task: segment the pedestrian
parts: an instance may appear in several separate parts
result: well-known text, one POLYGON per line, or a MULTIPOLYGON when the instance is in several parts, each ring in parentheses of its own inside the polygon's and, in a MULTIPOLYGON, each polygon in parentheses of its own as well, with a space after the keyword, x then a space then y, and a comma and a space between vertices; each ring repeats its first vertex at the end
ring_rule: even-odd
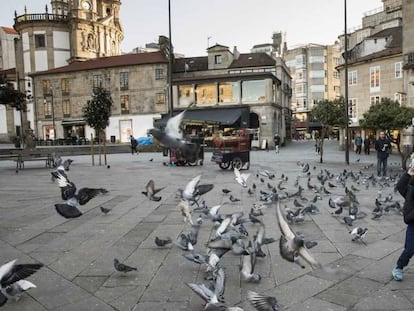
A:
POLYGON ((137 148, 138 144, 136 139, 135 139, 133 135, 130 135, 130 139, 131 149, 132 156, 135 153, 137 153, 137 148))
POLYGON ((361 154, 362 143, 362 139, 360 135, 358 133, 355 138, 355 141, 354 141, 356 149, 355 150, 356 154, 361 154))
POLYGON ((370 154, 370 150, 371 142, 369 137, 367 137, 369 136, 365 137, 363 144, 364 142, 364 152, 367 156, 368 155, 370 154))
POLYGON ((393 268, 392 273, 393 279, 397 281, 403 281, 403 268, 407 266, 411 258, 414 254, 414 167, 410 165, 407 172, 403 173, 401 177, 396 186, 396 188, 401 195, 405 198, 403 209, 403 219, 407 227, 406 226, 405 242, 404 249, 397 261, 397 265, 393 268))
POLYGON ((281 139, 279 135, 279 134, 276 133, 274 136, 275 152, 278 153, 279 153, 279 147, 281 139))
POLYGON ((381 131, 379 135, 379 139, 376 140, 375 145, 375 149, 377 152, 377 175, 381 177, 381 174, 386 177, 387 165, 387 161, 389 154, 391 146, 390 142, 389 141, 385 136, 385 132, 381 131))

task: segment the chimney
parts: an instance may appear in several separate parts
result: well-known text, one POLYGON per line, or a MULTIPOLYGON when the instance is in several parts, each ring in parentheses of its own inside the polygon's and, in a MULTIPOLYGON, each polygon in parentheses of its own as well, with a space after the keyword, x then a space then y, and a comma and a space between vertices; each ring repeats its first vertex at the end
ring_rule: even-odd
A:
POLYGON ((240 54, 238 50, 237 51, 237 46, 234 46, 233 51, 233 59, 236 60, 239 58, 240 54))

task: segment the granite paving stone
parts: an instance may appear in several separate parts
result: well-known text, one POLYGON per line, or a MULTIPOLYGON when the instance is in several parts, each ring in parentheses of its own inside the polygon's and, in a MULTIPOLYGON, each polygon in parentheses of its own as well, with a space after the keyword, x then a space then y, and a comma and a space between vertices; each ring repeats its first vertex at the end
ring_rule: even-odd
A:
MULTIPOLYGON (((76 219, 65 219, 56 213, 54 204, 62 202, 58 186, 50 182, 50 170, 30 163, 26 169, 14 174, 14 164, 7 161, 0 161, 0 265, 17 257, 19 263, 41 262, 46 266, 27 279, 38 285, 17 301, 10 301, 2 309, 15 311, 71 311, 110 310, 119 311, 202 310, 205 303, 185 284, 200 283, 208 284, 206 266, 193 263, 183 257, 187 252, 177 248, 174 243, 161 249, 154 244, 155 237, 171 237, 174 242, 181 232, 190 229, 177 207, 176 190, 183 187, 195 176, 200 175, 202 183, 214 183, 214 189, 202 197, 209 207, 223 203, 219 213, 226 214, 243 211, 245 218, 255 202, 260 204, 259 190, 270 191, 266 183, 277 187, 283 174, 289 178, 282 184, 290 194, 298 190, 293 181, 299 176, 299 183, 303 188, 302 197, 311 200, 315 195, 314 189, 308 189, 307 182, 318 185, 317 174, 329 169, 336 177, 328 181, 338 186, 328 189, 332 194, 320 194, 321 199, 314 203, 319 209, 318 214, 306 215, 304 223, 292 224, 292 230, 319 244, 308 251, 324 266, 320 269, 302 268, 281 258, 279 250, 280 229, 277 223, 274 205, 270 204, 264 210, 262 220, 266 227, 266 237, 273 237, 277 241, 262 247, 266 257, 257 259, 255 269, 263 278, 259 283, 248 283, 240 278, 240 257, 230 251, 219 261, 226 274, 226 287, 224 298, 227 306, 240 306, 246 311, 255 310, 246 299, 249 290, 277 297, 282 310, 333 310, 414 310, 414 270, 410 265, 405 269, 403 282, 392 281, 390 272, 404 245, 405 226, 400 215, 392 211, 377 221, 370 219, 379 187, 370 184, 369 190, 348 178, 347 184, 358 188, 359 210, 367 214, 365 218, 356 220, 353 227, 345 225, 341 217, 334 217, 328 203, 329 198, 345 194, 345 188, 337 182, 336 176, 345 169, 356 174, 375 174, 376 155, 361 156, 350 153, 350 165, 344 164, 344 152, 338 149, 338 141, 325 141, 324 163, 319 163, 319 156, 315 153, 313 141, 295 141, 282 148, 279 154, 265 151, 251 151, 248 187, 255 183, 258 189, 255 195, 250 195, 235 182, 233 170, 223 170, 210 160, 212 153, 206 152, 204 166, 184 167, 166 167, 162 163, 167 160, 161 153, 142 153, 133 157, 129 154, 109 154, 108 159, 111 168, 91 166, 90 156, 71 156, 74 160, 68 175, 78 188, 86 186, 107 188, 109 193, 95 198, 80 208, 84 214, 76 219), (162 200, 158 202, 151 201, 141 193, 149 179, 153 179, 158 187, 165 187, 160 193, 162 200), (357 225, 369 228, 365 243, 352 243, 349 231, 357 225), (113 264, 114 257, 139 269, 126 275, 115 270, 113 264), (262 181, 255 174, 264 169, 275 172, 275 179, 262 181), (242 201, 233 204, 222 192, 223 187, 229 189, 242 201), (302 173, 298 160, 310 163, 310 175, 302 173), (100 206, 112 209, 106 216, 100 212, 100 206), (26 188, 25 197, 21 196, 21 188, 26 188), (373 167, 364 169, 371 162, 373 167)), ((195 250, 207 255, 206 243, 216 234, 209 216, 204 216, 195 250)), ((393 193, 393 199, 402 202, 402 198, 393 192, 393 180, 382 189, 382 196, 393 193)), ((246 244, 257 232, 260 225, 245 223, 249 236, 244 239, 246 244)), ((291 198, 280 201, 283 206, 296 210, 291 198)), ((391 154, 390 165, 399 160, 398 155, 391 154)), ((192 216, 194 222, 201 213, 195 211, 192 216)), ((310 202, 297 198, 304 206, 310 202)))

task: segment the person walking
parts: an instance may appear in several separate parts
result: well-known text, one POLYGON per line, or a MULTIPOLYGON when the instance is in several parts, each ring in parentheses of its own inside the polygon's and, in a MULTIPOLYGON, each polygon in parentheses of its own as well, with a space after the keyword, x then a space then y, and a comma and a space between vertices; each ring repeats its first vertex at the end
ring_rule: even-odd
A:
POLYGON ((389 141, 385 136, 385 132, 381 131, 379 135, 379 139, 376 140, 375 145, 375 149, 377 152, 377 175, 380 177, 382 172, 382 176, 386 176, 387 166, 387 161, 389 154, 391 146, 390 142, 389 141))
POLYGON ((138 144, 136 139, 135 139, 133 135, 130 135, 131 152, 132 156, 135 153, 137 153, 137 148, 138 144))
POLYGON ((277 153, 279 153, 279 148, 281 139, 279 135, 276 133, 274 137, 275 151, 277 153))
POLYGON ((392 273, 393 279, 397 281, 403 281, 403 268, 407 266, 411 258, 414 254, 414 168, 411 164, 408 171, 403 174, 397 184, 396 188, 401 195, 405 198, 403 209, 403 219, 406 225, 407 225, 405 237, 405 242, 404 249, 397 261, 396 266, 393 268, 392 273))
POLYGON ((370 153, 371 142, 369 137, 367 137, 369 136, 365 137, 363 144, 364 144, 364 153, 367 155, 371 154, 370 153))
POLYGON ((361 154, 362 143, 362 139, 360 135, 357 134, 356 138, 355 136, 355 141, 354 141, 356 148, 355 150, 356 154, 361 154))

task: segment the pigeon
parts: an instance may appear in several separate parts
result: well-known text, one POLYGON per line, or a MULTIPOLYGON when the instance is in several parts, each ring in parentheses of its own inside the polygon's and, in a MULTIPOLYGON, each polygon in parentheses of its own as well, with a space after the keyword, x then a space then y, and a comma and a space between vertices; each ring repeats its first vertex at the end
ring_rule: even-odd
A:
POLYGON ((178 205, 178 207, 181 212, 181 213, 184 218, 184 222, 186 223, 188 221, 192 226, 193 224, 189 203, 189 201, 183 200, 182 199, 178 205))
POLYGON ((256 257, 255 252, 254 252, 243 255, 241 260, 242 262, 241 268, 241 271, 240 271, 242 279, 249 282, 256 282, 254 283, 260 282, 261 278, 260 274, 254 273, 254 268, 256 261, 256 257))
POLYGON ((369 228, 355 227, 352 231, 348 232, 350 233, 352 237, 352 241, 354 242, 359 241, 363 242, 363 240, 367 233, 368 229, 369 228))
POLYGON ((353 226, 353 221, 355 220, 355 216, 353 215, 349 215, 351 216, 345 216, 343 217, 344 223, 348 225, 349 226, 353 226))
POLYGON ((298 235, 293 232, 286 221, 282 214, 279 202, 277 202, 276 209, 276 215, 281 233, 281 236, 279 242, 279 248, 281 257, 288 261, 296 263, 305 269, 305 266, 300 263, 299 256, 314 267, 321 267, 321 264, 313 258, 313 257, 307 250, 304 246, 304 240, 303 236, 298 235))
POLYGON ((170 237, 168 237, 164 239, 162 239, 157 236, 155 238, 155 244, 160 247, 163 247, 171 243, 172 243, 172 241, 170 237))
POLYGON ((78 208, 79 205, 84 205, 99 194, 104 194, 108 192, 105 188, 82 188, 77 191, 76 187, 74 183, 69 181, 65 176, 58 172, 50 172, 56 179, 61 190, 61 195, 63 200, 67 200, 65 204, 55 204, 56 211, 62 216, 66 218, 74 218, 79 217, 83 214, 78 208))
POLYGON ((158 188, 160 189, 155 189, 154 181, 152 179, 147 183, 146 187, 146 191, 142 191, 142 195, 143 194, 148 197, 149 200, 154 201, 160 201, 161 199, 161 197, 159 196, 155 196, 155 194, 156 194, 165 188, 166 187, 158 188))
POLYGON ((225 189, 222 189, 223 194, 227 194, 231 192, 231 190, 227 189, 223 188, 225 189))
POLYGON ((104 206, 100 206, 100 209, 102 213, 106 215, 107 214, 111 211, 111 209, 103 207, 104 206))
POLYGON ((235 180, 244 188, 248 187, 247 186, 247 180, 250 175, 251 174, 241 174, 239 170, 236 167, 234 168, 235 180))
POLYGON ((15 296, 28 289, 36 285, 31 286, 29 281, 22 282, 25 278, 30 276, 35 273, 44 265, 40 263, 34 264, 16 264, 17 259, 16 259, 0 266, 0 285, 1 289, 0 294, 0 306, 4 305, 7 301, 9 296, 15 296))
POLYGON ((247 298, 248 300, 256 310, 261 311, 278 311, 279 309, 276 298, 271 296, 261 295, 256 292, 249 290, 247 294, 247 298))
POLYGON ((238 202, 241 200, 237 198, 232 195, 230 195, 229 198, 230 201, 234 203, 234 202, 238 202))
POLYGON ((135 267, 129 266, 125 264, 119 262, 119 260, 115 258, 114 261, 114 266, 116 270, 120 272, 127 273, 133 271, 137 271, 137 268, 135 267))

